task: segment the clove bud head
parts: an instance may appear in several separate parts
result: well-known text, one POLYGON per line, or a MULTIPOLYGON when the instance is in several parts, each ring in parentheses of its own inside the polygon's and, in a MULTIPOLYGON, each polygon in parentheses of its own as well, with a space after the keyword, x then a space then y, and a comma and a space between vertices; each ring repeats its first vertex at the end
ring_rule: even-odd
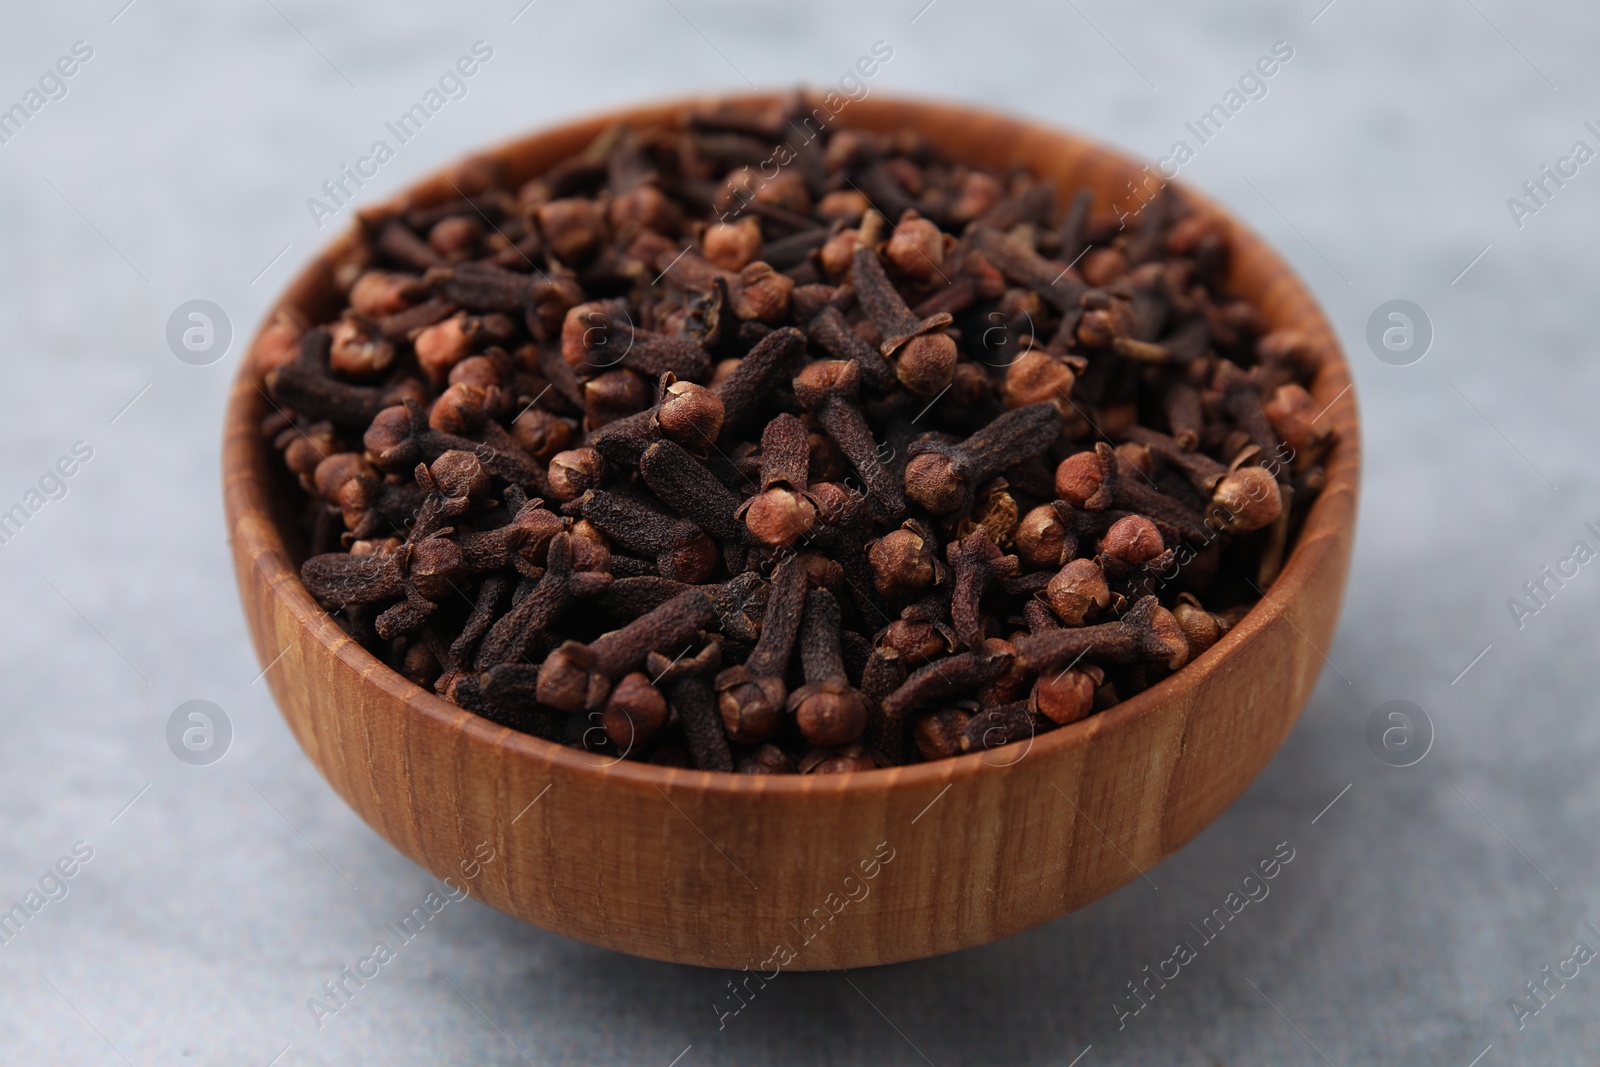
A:
POLYGON ((446 382, 451 369, 468 355, 471 337, 467 327, 465 314, 459 314, 421 330, 414 339, 413 346, 418 363, 430 379, 437 385, 446 382))
POLYGON ((983 215, 998 203, 1004 194, 1004 187, 991 175, 976 171, 969 174, 961 185, 955 201, 949 210, 952 218, 959 222, 971 221, 983 215))
POLYGON ((799 764, 799 774, 833 774, 875 769, 880 766, 879 761, 862 744, 852 744, 841 748, 817 748, 808 753, 799 764))
POLYGON ((867 725, 869 710, 865 696, 842 681, 832 680, 805 685, 790 696, 788 702, 801 732, 812 744, 820 746, 844 745, 859 738, 867 725))
POLYGON ((1109 528, 1100 541, 1100 550, 1105 554, 1124 563, 1136 565, 1147 562, 1161 555, 1165 550, 1165 544, 1157 527, 1149 519, 1139 515, 1129 515, 1120 519, 1109 528))
POLYGON ((807 496, 783 486, 774 486, 750 500, 744 514, 744 522, 752 537, 771 548, 788 548, 812 531, 817 521, 817 508, 807 496))
POLYGON ((845 189, 827 193, 818 201, 814 213, 820 217, 829 221, 841 220, 848 223, 857 222, 872 205, 865 195, 856 189, 845 189))
POLYGON ((1190 646, 1184 630, 1172 612, 1163 607, 1156 607, 1151 620, 1151 634, 1156 647, 1161 648, 1163 657, 1162 661, 1170 670, 1176 670, 1181 667, 1189 660, 1191 652, 1190 646))
POLYGON ((546 462, 557 453, 565 449, 571 443, 573 431, 570 423, 556 415, 543 409, 530 407, 518 415, 512 424, 511 431, 514 442, 524 451, 538 460, 546 462))
POLYGON ((956 533, 958 538, 964 538, 976 529, 982 527, 989 533, 990 539, 995 545, 1005 548, 1012 546, 1019 525, 1018 506, 1015 499, 1008 490, 1004 479, 998 479, 981 491, 969 514, 958 523, 956 533))
POLYGON ((1099 491, 1102 481, 1102 471, 1099 459, 1094 451, 1085 451, 1066 457, 1056 468, 1054 481, 1058 497, 1075 507, 1081 508, 1099 491))
POLYGON ((794 391, 801 404, 808 409, 818 408, 832 396, 838 395, 853 399, 859 392, 860 382, 860 366, 854 361, 825 360, 812 363, 801 370, 793 381, 794 391))
POLYGON ((411 412, 405 407, 397 405, 386 408, 378 413, 363 435, 363 445, 377 466, 386 470, 406 470, 410 466, 407 446, 412 440, 413 433, 411 412))
POLYGON ((730 740, 740 744, 757 744, 772 738, 781 724, 787 693, 781 677, 757 677, 743 663, 723 670, 717 677, 718 709, 730 740))
POLYGON ((884 597, 903 597, 915 594, 933 584, 936 574, 933 550, 922 537, 912 530, 903 528, 891 532, 868 545, 867 553, 876 591, 884 597))
POLYGON ((907 210, 902 216, 884 250, 885 256, 904 277, 925 283, 931 281, 944 261, 945 246, 944 235, 939 226, 920 216, 915 210, 907 210))
POLYGON ((1071 669, 1040 677, 1034 686, 1030 699, 1030 709, 1060 725, 1065 725, 1084 719, 1093 709, 1096 689, 1103 679, 1103 673, 1097 668, 1089 666, 1082 669, 1071 669))
POLYGON ((907 667, 920 666, 951 651, 952 645, 931 622, 902 619, 896 619, 886 627, 880 639, 880 645, 892 650, 907 667))
POLYGON ((606 701, 602 715, 602 726, 609 739, 626 752, 648 741, 668 720, 668 707, 665 697, 650 681, 649 677, 641 672, 632 672, 619 680, 606 701))
MULTIPOLYGON (((525 533, 518 553, 535 566, 545 566, 549 546, 554 537, 565 529, 562 519, 534 501, 522 506, 512 522, 525 533)), ((596 569, 585 564, 592 559, 596 548, 604 550, 605 546, 579 537, 572 537, 573 565, 575 570, 583 571, 596 569)))
POLYGON ((429 472, 440 492, 447 497, 481 499, 487 495, 491 487, 489 476, 476 454, 462 450, 448 450, 440 455, 430 466, 429 472))
POLYGON ((668 386, 662 402, 656 413, 656 421, 662 435, 689 449, 703 453, 715 442, 721 431, 725 415, 724 403, 719 396, 707 387, 692 382, 678 381, 668 386))
POLYGON ((1016 553, 1031 567, 1047 567, 1060 565, 1066 552, 1069 538, 1067 529, 1053 505, 1043 504, 1032 509, 1022 518, 1015 535, 1016 553))
POLYGON ((793 279, 776 271, 767 264, 759 261, 748 264, 738 273, 738 283, 733 298, 733 311, 741 320, 778 323, 788 311, 790 298, 795 284, 793 279))
POLYGON ((483 227, 476 218, 465 216, 452 216, 440 220, 429 230, 428 243, 433 249, 448 260, 454 262, 471 257, 483 233, 483 227))
POLYGON ((539 669, 535 694, 538 703, 569 714, 581 711, 587 704, 591 686, 592 653, 586 645, 575 641, 567 641, 549 654, 539 669))
POLYGON ((859 231, 853 228, 848 228, 840 231, 829 238, 819 251, 819 259, 825 273, 830 278, 838 279, 848 274, 852 267, 856 250, 862 246, 859 231))
POLYGON ((489 418, 486 410, 487 394, 483 388, 466 382, 460 382, 447 387, 433 403, 429 411, 428 420, 430 428, 443 432, 458 435, 475 434, 489 418))
POLYGON ((781 774, 792 774, 796 771, 794 759, 777 746, 764 743, 761 747, 740 757, 737 762, 736 769, 738 773, 756 775, 781 774))
POLYGON ((382 271, 369 270, 359 276, 350 289, 349 298, 351 307, 357 314, 371 318, 380 318, 400 312, 411 306, 415 297, 425 290, 420 279, 412 275, 382 271))
POLYGON ((959 474, 950 458, 938 453, 924 453, 911 459, 905 470, 905 493, 911 500, 935 515, 945 515, 958 511, 966 501, 967 480, 959 474))
POLYGON ((900 348, 895 358, 896 377, 905 388, 918 397, 929 398, 935 397, 951 384, 958 356, 956 344, 947 333, 939 332, 916 336, 900 348))
POLYGON ((962 753, 962 742, 967 726, 972 718, 971 714, 961 709, 947 708, 922 717, 916 723, 913 730, 914 740, 919 756, 926 761, 948 758, 962 753))
POLYGON ((1222 529, 1235 533, 1251 532, 1269 526, 1279 518, 1282 508, 1281 496, 1275 477, 1263 467, 1243 467, 1228 474, 1219 481, 1213 492, 1213 517, 1220 522, 1222 529))
POLYGON ((552 457, 548 469, 548 474, 552 495, 563 501, 575 500, 587 491, 598 487, 603 480, 606 472, 604 459, 596 449, 584 447, 558 453, 552 457))
POLYGON ((282 447, 285 464, 292 473, 302 476, 311 476, 318 465, 326 458, 338 453, 346 451, 332 423, 322 422, 302 429, 292 427, 282 435, 288 438, 288 443, 282 447))
POLYGON ((538 208, 536 213, 539 229, 551 251, 565 263, 575 265, 583 261, 598 245, 604 236, 604 218, 595 202, 584 198, 568 198, 549 201, 538 208))
POLYGON ((412 546, 409 567, 409 576, 417 592, 427 600, 439 602, 452 594, 465 574, 466 564, 462 550, 452 539, 440 537, 421 541, 412 546))
POLYGON ((721 269, 735 272, 739 271, 758 257, 762 243, 762 233, 758 220, 752 216, 745 216, 731 223, 718 222, 708 226, 701 238, 704 258, 721 269))
POLYGON ((1309 392, 1298 383, 1288 383, 1277 388, 1268 402, 1263 405, 1263 410, 1278 437, 1296 453, 1309 451, 1326 440, 1328 431, 1315 425, 1315 421, 1321 413, 1317 404, 1309 392))
POLYGON ((607 211, 608 222, 619 237, 626 238, 646 229, 665 234, 672 233, 680 221, 681 209, 654 185, 645 184, 612 200, 607 211))
POLYGON ((312 474, 312 482, 316 495, 325 501, 337 501, 341 499, 341 492, 348 483, 363 476, 373 476, 373 470, 360 453, 343 452, 330 455, 318 462, 312 474))
POLYGON ((1039 349, 1031 348, 1022 354, 1007 368, 1002 394, 1006 408, 1016 408, 1039 402, 1050 402, 1065 419, 1075 412, 1070 396, 1077 379, 1073 369, 1064 362, 1039 349))
POLYGON ((340 510, 342 518, 348 530, 355 530, 378 498, 380 491, 378 479, 371 475, 358 475, 344 482, 339 490, 336 502, 340 510))
POLYGON ((586 423, 591 430, 643 410, 650 405, 650 389, 639 375, 625 369, 613 369, 602 373, 584 383, 583 390, 586 423))
POLYGON ((371 377, 385 372, 395 360, 395 347, 391 342, 373 335, 357 321, 347 317, 338 321, 331 330, 332 341, 329 356, 329 367, 336 372, 357 377, 371 377))
POLYGON ((702 532, 683 544, 659 553, 657 557, 657 568, 661 577, 690 584, 701 584, 710 577, 722 560, 721 550, 717 543, 702 532))
POLYGON ((1047 584, 1045 594, 1052 611, 1068 626, 1082 626, 1089 617, 1109 606, 1111 598, 1109 587, 1099 566, 1087 558, 1069 561, 1047 584))
POLYGON ((594 362, 598 365, 607 365, 616 359, 611 353, 625 351, 629 346, 631 339, 625 336, 613 336, 611 306, 602 301, 590 301, 573 306, 566 311, 562 324, 560 340, 562 360, 574 369, 590 362, 591 353, 604 354, 594 362))

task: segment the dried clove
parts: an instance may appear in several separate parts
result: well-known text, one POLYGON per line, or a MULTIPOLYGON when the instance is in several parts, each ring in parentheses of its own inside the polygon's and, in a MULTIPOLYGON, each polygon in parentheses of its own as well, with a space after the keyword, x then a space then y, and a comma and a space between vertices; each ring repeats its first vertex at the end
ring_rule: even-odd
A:
POLYGON ((904 387, 917 396, 928 398, 938 395, 950 382, 958 355, 956 343, 945 329, 953 318, 943 311, 920 321, 912 312, 889 279, 876 253, 863 247, 855 253, 852 277, 858 301, 883 339, 878 347, 882 355, 893 360, 896 377, 904 387))
POLYGON ((1059 433, 1062 418, 1053 404, 1041 403, 1011 409, 955 447, 928 438, 913 443, 909 450, 913 457, 905 472, 905 494, 932 513, 942 515, 969 509, 978 485, 1006 469, 1044 452, 1059 433))
POLYGON ((788 705, 802 734, 815 746, 834 746, 846 744, 859 738, 866 727, 869 713, 866 698, 849 684, 840 649, 840 614, 837 601, 825 588, 807 593, 801 639, 801 651, 806 684, 789 696, 788 705))
POLYGON ((550 654, 541 668, 537 694, 539 702, 555 709, 571 712, 600 706, 616 678, 641 667, 649 653, 687 644, 716 617, 709 595, 698 589, 688 590, 620 629, 610 632, 586 645, 569 640, 550 654))
POLYGON ((728 737, 735 742, 749 744, 765 741, 777 732, 787 697, 784 675, 800 626, 806 602, 806 575, 804 561, 792 555, 780 564, 773 576, 759 639, 744 663, 728 667, 715 678, 719 710, 728 737))
POLYGON ((795 394, 803 406, 814 414, 865 483, 869 507, 881 521, 896 520, 905 510, 905 498, 898 481, 884 462, 865 417, 855 402, 859 390, 860 374, 859 363, 833 361, 813 363, 794 379, 795 394))
POLYGON ((767 424, 761 439, 761 492, 736 507, 735 517, 743 520, 749 537, 770 548, 787 548, 811 533, 817 522, 817 507, 807 489, 810 457, 809 436, 801 421, 790 414, 780 414, 767 424))

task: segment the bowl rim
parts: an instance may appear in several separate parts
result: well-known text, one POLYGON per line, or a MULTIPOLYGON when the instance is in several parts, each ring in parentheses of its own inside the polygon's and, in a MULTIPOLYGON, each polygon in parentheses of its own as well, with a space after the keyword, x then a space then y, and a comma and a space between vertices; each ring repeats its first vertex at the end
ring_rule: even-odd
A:
MULTIPOLYGON (((1250 246, 1301 304, 1308 323, 1320 328, 1322 360, 1309 390, 1318 397, 1336 393, 1322 408, 1339 435, 1324 461, 1327 478, 1276 578, 1244 616, 1215 645, 1160 682, 1106 710, 1030 738, 1022 756, 998 764, 991 757, 1014 746, 925 762, 832 775, 753 775, 662 766, 589 753, 502 726, 413 683, 371 653, 335 623, 305 588, 276 521, 271 486, 259 475, 271 458, 259 430, 258 397, 264 397, 253 356, 258 337, 281 307, 302 307, 324 292, 322 277, 335 254, 356 238, 359 220, 322 245, 275 297, 241 355, 224 418, 224 496, 229 535, 240 540, 251 561, 251 578, 268 597, 279 597, 303 632, 391 699, 472 743, 491 745, 514 757, 547 766, 550 772, 645 787, 740 797, 769 794, 848 794, 949 783, 983 774, 1001 774, 1024 759, 1057 756, 1086 747, 1100 732, 1116 730, 1146 716, 1223 667, 1232 654, 1288 611, 1296 595, 1336 549, 1342 524, 1354 524, 1360 454, 1359 423, 1353 379, 1337 336, 1311 291, 1272 246, 1228 210, 1183 182, 1169 180, 1189 201, 1228 220, 1235 250, 1250 246)), ((760 106, 788 95, 774 90, 737 93, 703 93, 606 108, 498 141, 417 178, 381 202, 357 208, 363 214, 430 199, 454 166, 474 160, 505 158, 535 142, 578 138, 616 121, 671 122, 691 108, 714 103, 760 106)), ((1079 132, 1036 119, 968 103, 876 93, 851 104, 855 112, 932 115, 955 110, 1038 137, 1069 142, 1088 158, 1140 172, 1136 157, 1079 132)), ((880 128, 846 118, 838 127, 880 128)))

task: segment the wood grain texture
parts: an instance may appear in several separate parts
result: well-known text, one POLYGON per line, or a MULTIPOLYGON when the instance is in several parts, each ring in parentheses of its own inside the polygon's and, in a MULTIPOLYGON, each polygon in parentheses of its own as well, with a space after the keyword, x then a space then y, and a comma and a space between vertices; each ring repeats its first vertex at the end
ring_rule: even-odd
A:
MULTIPOLYGON (((258 428, 270 407, 248 357, 234 388, 227 417, 224 468, 231 541, 247 621, 273 693, 301 746, 333 787, 378 833, 435 875, 448 876, 485 841, 498 850, 470 890, 495 908, 567 936, 632 954, 705 966, 801 969, 857 967, 930 956, 988 942, 1052 920, 1139 877, 1198 833, 1244 790, 1285 739, 1317 680, 1337 619, 1355 527, 1360 434, 1350 378, 1332 331, 1307 289, 1260 239, 1236 223, 1231 286, 1260 307, 1268 326, 1300 329, 1324 360, 1311 390, 1340 436, 1322 493, 1282 574, 1259 605, 1218 644, 1174 676, 1102 714, 1019 745, 929 764, 846 775, 746 777, 611 761, 498 727, 404 680, 351 640, 319 608, 298 579, 298 537, 287 533, 288 483, 258 428), (869 880, 860 865, 893 852, 869 880)), ((1067 189, 1087 183, 1105 197, 1125 197, 1137 163, 1072 135, 975 109, 876 97, 849 105, 836 124, 883 130, 912 128, 955 159, 1035 169, 1067 189)), ((596 117, 505 145, 413 188, 406 199, 422 205, 457 196, 452 185, 487 160, 516 184, 580 149, 612 121, 674 122, 687 105, 677 102, 596 117)), ((321 317, 335 308, 330 263, 347 236, 305 270, 279 301, 321 317)))

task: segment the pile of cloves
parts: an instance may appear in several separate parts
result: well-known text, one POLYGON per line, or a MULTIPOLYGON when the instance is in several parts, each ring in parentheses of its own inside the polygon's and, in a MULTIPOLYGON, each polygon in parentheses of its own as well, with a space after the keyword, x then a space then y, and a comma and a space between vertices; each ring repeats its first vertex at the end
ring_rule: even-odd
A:
POLYGON ((699 109, 668 128, 610 128, 583 152, 513 189, 493 163, 467 163, 451 174, 459 199, 369 210, 332 274, 345 306, 331 322, 280 310, 253 350, 273 411, 262 428, 304 493, 305 586, 359 642, 406 677, 499 724, 617 758, 741 773, 826 773, 890 766, 992 748, 1079 720, 1147 688, 1205 651, 1257 601, 1278 573, 1322 477, 1331 438, 1307 389, 1319 357, 1300 335, 1264 331, 1257 308, 1228 294, 1229 225, 1165 187, 1129 210, 1022 172, 998 172, 945 159, 916 134, 818 128, 802 94, 766 109, 699 109))

